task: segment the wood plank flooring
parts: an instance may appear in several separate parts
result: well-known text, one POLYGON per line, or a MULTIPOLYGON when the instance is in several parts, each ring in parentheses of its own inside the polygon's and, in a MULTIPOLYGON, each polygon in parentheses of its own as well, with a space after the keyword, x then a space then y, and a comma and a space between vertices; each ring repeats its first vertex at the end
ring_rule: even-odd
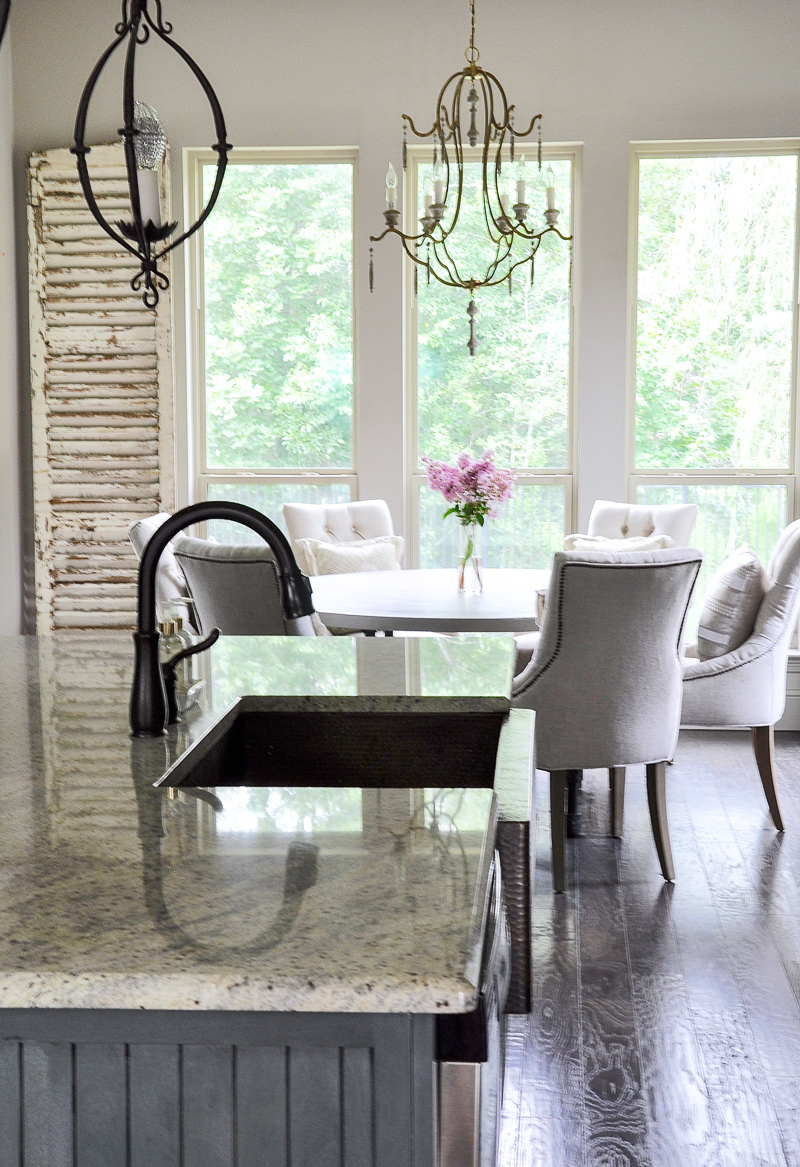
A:
POLYGON ((547 776, 538 774, 533 911, 533 1011, 528 1018, 510 1018, 500 1167, 800 1167, 800 734, 776 733, 778 788, 787 829, 782 837, 772 828, 747 733, 682 733, 674 765, 667 772, 668 812, 676 869, 674 886, 662 882, 649 823, 643 766, 627 771, 624 839, 609 838, 609 783, 606 772, 588 772, 583 779, 584 838, 568 842, 567 894, 552 894, 547 776))

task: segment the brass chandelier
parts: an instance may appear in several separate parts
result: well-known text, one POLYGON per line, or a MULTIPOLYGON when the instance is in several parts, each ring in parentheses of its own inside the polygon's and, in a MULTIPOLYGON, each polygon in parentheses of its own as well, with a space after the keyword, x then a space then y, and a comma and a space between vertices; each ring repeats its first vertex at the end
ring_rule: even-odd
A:
MULTIPOLYGON (((425 210, 419 221, 421 231, 407 234, 399 228, 400 214, 397 197, 397 177, 391 162, 386 177, 385 229, 380 235, 369 237, 372 244, 391 234, 398 236, 406 254, 414 263, 414 286, 417 291, 419 269, 446 286, 464 289, 471 294, 467 310, 470 320, 469 353, 474 356, 477 348, 474 291, 507 282, 511 292, 513 271, 529 264, 531 283, 534 276, 534 258, 544 236, 552 232, 569 244, 573 239, 559 231, 553 181, 547 186, 547 208, 542 212, 546 225, 530 224, 524 167, 518 167, 516 184, 506 186, 502 175, 504 155, 513 165, 516 142, 537 133, 537 156, 539 172, 542 164, 541 113, 534 116, 526 129, 514 126, 514 105, 510 105, 498 78, 479 65, 480 54, 475 45, 475 0, 470 0, 471 28, 465 68, 451 75, 440 90, 432 128, 425 132, 418 131, 410 115, 403 114, 403 170, 407 168, 407 129, 418 139, 433 139, 433 195, 425 198, 425 210), (465 163, 470 162, 465 141, 470 149, 480 148, 482 210, 491 251, 483 273, 462 271, 453 253, 452 238, 457 229, 465 195, 465 163)), ((374 282, 373 250, 370 246, 370 292, 374 282)))

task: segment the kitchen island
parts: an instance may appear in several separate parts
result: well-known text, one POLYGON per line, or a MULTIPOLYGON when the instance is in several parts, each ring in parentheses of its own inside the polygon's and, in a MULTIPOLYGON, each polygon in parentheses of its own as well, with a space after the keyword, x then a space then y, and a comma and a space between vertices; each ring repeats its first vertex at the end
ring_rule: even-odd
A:
POLYGON ((507 695, 514 652, 511 639, 472 637, 443 640, 233 638, 221 641, 204 659, 203 703, 163 739, 131 741, 126 731, 131 639, 126 636, 63 634, 50 639, 4 641, 1 656, 6 696, 0 716, 0 812, 4 838, 0 925, 0 1165, 177 1164, 405 1164, 416 1167, 434 1163, 437 1046, 455 1031, 437 1017, 476 1017, 490 908, 497 815, 527 823, 531 754, 531 716, 514 713, 502 730, 494 790, 464 787, 379 789, 358 785, 255 786, 177 787, 168 783, 233 702, 249 692, 313 699, 390 698, 470 701, 507 695))

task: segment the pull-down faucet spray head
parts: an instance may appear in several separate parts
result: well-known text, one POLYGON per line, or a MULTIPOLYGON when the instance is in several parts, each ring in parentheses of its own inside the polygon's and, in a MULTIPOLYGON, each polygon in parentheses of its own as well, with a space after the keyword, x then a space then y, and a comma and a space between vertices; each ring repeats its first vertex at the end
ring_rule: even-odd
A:
POLYGON ((160 736, 165 732, 168 718, 168 702, 159 655, 160 634, 156 624, 156 571, 163 550, 174 536, 192 524, 212 519, 221 519, 240 523, 261 536, 273 552, 280 586, 283 612, 288 619, 295 619, 312 614, 314 610, 309 581, 298 567, 286 538, 275 523, 255 509, 234 502, 214 501, 194 504, 176 512, 159 527, 146 546, 139 566, 137 630, 134 634, 135 656, 130 705, 130 728, 133 736, 146 737, 160 736))

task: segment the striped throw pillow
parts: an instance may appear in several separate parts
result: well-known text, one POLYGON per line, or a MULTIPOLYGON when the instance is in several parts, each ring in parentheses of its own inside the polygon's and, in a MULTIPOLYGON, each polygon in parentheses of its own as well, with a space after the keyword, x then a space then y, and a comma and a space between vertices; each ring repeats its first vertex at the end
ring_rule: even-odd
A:
POLYGON ((721 656, 740 646, 752 633, 758 609, 770 585, 768 577, 756 554, 748 544, 743 544, 725 561, 712 578, 705 593, 700 619, 697 649, 699 659, 705 660, 721 656))

